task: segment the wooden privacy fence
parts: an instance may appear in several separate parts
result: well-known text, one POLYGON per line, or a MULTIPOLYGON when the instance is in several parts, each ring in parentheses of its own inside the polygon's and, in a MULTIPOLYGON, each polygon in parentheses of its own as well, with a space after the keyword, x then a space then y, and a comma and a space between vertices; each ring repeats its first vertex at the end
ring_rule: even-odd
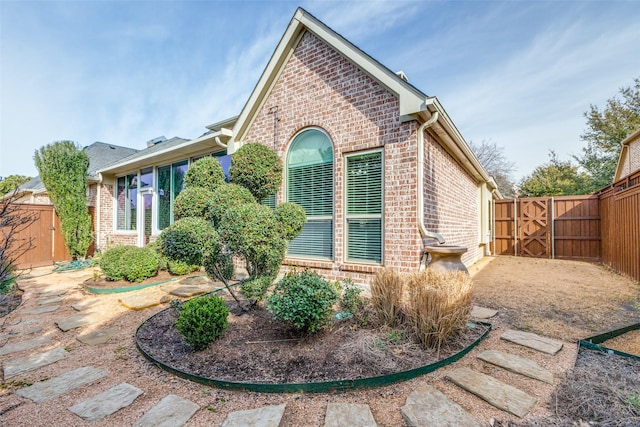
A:
MULTIPOLYGON (((52 264, 56 262, 72 260, 67 250, 61 228, 60 220, 55 211, 52 205, 21 204, 20 209, 26 212, 31 212, 36 214, 38 218, 32 225, 18 234, 16 239, 32 239, 34 245, 33 249, 29 250, 17 260, 16 267, 20 269, 33 268, 52 264)), ((94 208, 89 206, 89 211, 94 222, 94 208)), ((88 251, 88 255, 92 255, 94 251, 94 245, 92 244, 88 251)))
POLYGON ((640 282, 640 170, 635 173, 594 195, 582 196, 568 196, 498 200, 494 201, 493 253, 500 255, 507 255, 599 261, 615 270, 628 275, 640 282))

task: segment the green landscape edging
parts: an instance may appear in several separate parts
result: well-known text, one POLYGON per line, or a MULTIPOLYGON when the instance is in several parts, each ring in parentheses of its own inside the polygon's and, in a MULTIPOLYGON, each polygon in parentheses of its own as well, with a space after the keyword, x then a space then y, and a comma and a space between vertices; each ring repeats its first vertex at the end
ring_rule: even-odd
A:
POLYGON ((138 332, 145 324, 156 316, 169 309, 168 307, 144 321, 137 329, 135 335, 136 346, 145 358, 160 368, 182 378, 202 384, 225 389, 270 393, 292 393, 303 392, 318 393, 332 391, 378 387, 412 379, 431 372, 457 361, 466 355, 484 339, 492 329, 492 324, 483 322, 474 322, 484 326, 488 329, 469 346, 447 358, 431 364, 405 371, 373 377, 349 380, 336 380, 321 382, 273 384, 261 383, 249 383, 217 380, 203 377, 185 372, 156 360, 142 348, 138 340, 138 332))
POLYGON ((578 342, 579 346, 589 349, 616 355, 636 360, 640 360, 640 356, 631 354, 599 345, 601 343, 631 331, 640 329, 640 323, 636 323, 628 326, 607 332, 588 338, 583 339, 578 342))
MULTIPOLYGON (((176 278, 171 279, 157 282, 141 285, 137 285, 128 287, 116 288, 100 288, 84 287, 89 292, 95 294, 114 294, 135 291, 179 280, 183 280, 176 278)), ((202 274, 203 275, 188 276, 183 279, 185 279, 195 277, 201 277, 206 275, 202 274)), ((93 279, 87 279, 88 281, 93 279)))

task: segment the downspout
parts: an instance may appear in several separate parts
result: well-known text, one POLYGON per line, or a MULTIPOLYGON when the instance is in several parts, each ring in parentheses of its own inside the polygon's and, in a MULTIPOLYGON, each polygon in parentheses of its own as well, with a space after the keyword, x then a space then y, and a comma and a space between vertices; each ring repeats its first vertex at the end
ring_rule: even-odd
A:
POLYGON ((96 197, 97 198, 96 203, 96 215, 95 213, 96 221, 95 227, 96 231, 96 238, 95 247, 96 251, 100 251, 100 235, 101 203, 101 186, 103 179, 102 174, 98 172, 98 177, 96 197))
POLYGON ((223 147, 221 148, 227 149, 227 145, 221 142, 219 136, 216 136, 214 139, 214 140, 218 146, 223 147))
POLYGON ((432 238, 437 240, 439 244, 444 244, 445 240, 442 235, 427 230, 424 221, 424 134, 424 130, 426 129, 437 121, 439 116, 438 111, 432 113, 430 119, 424 123, 418 128, 417 139, 418 144, 417 151, 418 170, 417 173, 417 191, 418 205, 417 209, 418 223, 418 227, 422 237, 425 238, 432 238))

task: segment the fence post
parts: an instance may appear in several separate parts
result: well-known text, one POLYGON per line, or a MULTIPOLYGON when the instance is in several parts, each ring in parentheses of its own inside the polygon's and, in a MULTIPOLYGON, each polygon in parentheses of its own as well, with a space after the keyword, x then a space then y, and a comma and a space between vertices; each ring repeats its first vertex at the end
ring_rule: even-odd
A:
POLYGON ((551 214, 551 243, 552 259, 555 259, 555 214, 554 203, 554 199, 552 196, 550 200, 551 202, 551 208, 550 206, 551 214))
POLYGON ((514 249, 514 256, 518 256, 517 253, 517 240, 518 236, 517 235, 518 231, 517 226, 517 198, 514 198, 514 249))

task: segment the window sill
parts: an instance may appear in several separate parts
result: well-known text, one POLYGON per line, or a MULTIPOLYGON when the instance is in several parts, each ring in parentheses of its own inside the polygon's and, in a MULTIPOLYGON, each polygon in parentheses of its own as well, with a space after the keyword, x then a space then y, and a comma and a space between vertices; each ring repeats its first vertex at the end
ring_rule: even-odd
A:
POLYGON ((341 270, 344 271, 354 272, 369 273, 377 273, 383 270, 385 266, 378 264, 354 264, 346 263, 341 265, 341 270))
POLYGON ((311 259, 289 258, 284 258, 283 265, 291 266, 296 267, 305 267, 331 270, 335 267, 333 261, 328 261, 311 259))

